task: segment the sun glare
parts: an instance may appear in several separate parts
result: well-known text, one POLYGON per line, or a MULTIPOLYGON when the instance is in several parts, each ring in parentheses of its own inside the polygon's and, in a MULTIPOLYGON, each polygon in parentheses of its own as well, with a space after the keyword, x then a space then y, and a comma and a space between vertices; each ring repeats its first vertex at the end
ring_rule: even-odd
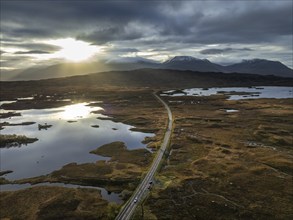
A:
POLYGON ((65 107, 64 112, 62 112, 61 118, 66 119, 64 120, 72 119, 83 118, 87 117, 90 113, 91 112, 91 108, 87 106, 85 106, 85 103, 78 103, 80 104, 76 104, 68 106, 65 107))
POLYGON ((70 61, 77 62, 86 60, 93 56, 95 54, 99 52, 99 48, 96 46, 90 45, 89 43, 73 39, 74 38, 68 38, 64 39, 52 40, 48 43, 61 47, 61 50, 55 53, 57 54, 54 54, 58 57, 63 58, 70 61))

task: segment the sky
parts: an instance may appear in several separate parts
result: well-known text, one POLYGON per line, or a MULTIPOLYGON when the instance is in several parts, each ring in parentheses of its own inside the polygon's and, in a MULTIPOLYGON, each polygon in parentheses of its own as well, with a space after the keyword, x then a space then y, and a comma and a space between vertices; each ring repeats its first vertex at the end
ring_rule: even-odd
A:
POLYGON ((49 1, 39 0, 1 0, 0 26, 1 30, 1 69, 6 70, 30 67, 36 65, 49 65, 55 63, 67 61, 90 61, 124 59, 141 57, 147 59, 152 59, 160 62, 172 57, 180 55, 192 56, 202 59, 208 59, 213 62, 221 64, 230 64, 246 59, 260 58, 280 61, 286 65, 292 68, 293 34, 293 6, 292 0, 251 0, 237 1, 229 0, 207 1, 157 1, 135 0, 98 1, 90 0, 53 0, 49 1))

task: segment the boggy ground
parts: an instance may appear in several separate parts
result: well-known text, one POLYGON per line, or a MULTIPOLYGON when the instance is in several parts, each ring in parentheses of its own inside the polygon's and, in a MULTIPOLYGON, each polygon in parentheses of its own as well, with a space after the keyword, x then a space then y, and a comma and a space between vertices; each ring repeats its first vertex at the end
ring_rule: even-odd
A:
POLYGON ((98 161, 95 163, 91 163, 79 164, 73 163, 65 165, 59 170, 57 170, 47 175, 13 181, 13 183, 28 183, 35 184, 45 182, 55 182, 72 183, 80 185, 100 186, 104 187, 109 191, 113 191, 117 192, 134 190, 140 179, 142 173, 146 171, 148 166, 152 160, 152 155, 148 150, 144 149, 128 150, 123 142, 112 142, 112 143, 104 145, 90 152, 91 153, 109 157, 111 158, 107 161, 98 161))
MULTIPOLYGON (((266 99, 227 101, 224 96, 212 96, 210 97, 165 97, 166 100, 173 101, 169 103, 175 118, 175 126, 168 158, 156 180, 156 184, 144 205, 144 219, 293 219, 293 184, 292 180, 293 170, 293 144, 292 140, 293 126, 293 110, 292 99, 266 99), (227 113, 224 109, 236 109, 240 112, 227 113)), ((141 219, 141 209, 135 217, 141 219)))
POLYGON ((117 205, 113 203, 109 203, 105 200, 102 197, 99 190, 93 189, 80 188, 76 189, 60 187, 54 187, 38 186, 36 187, 22 190, 7 192, 1 192, 0 202, 1 206, 0 219, 6 219, 21 220, 25 219, 29 220, 40 219, 40 220, 59 219, 75 220, 84 219, 90 220, 95 219, 114 219, 118 209, 117 205))
MULTIPOLYGON (((160 147, 161 140, 167 123, 167 116, 162 106, 155 98, 150 90, 142 90, 138 91, 100 91, 80 93, 66 93, 51 95, 47 99, 47 95, 38 94, 37 97, 31 100, 25 100, 25 106, 23 101, 4 105, 7 110, 16 109, 27 109, 34 108, 37 101, 41 99, 39 108, 55 107, 55 103, 51 99, 70 99, 73 103, 91 101, 92 106, 100 106, 104 108, 103 114, 109 116, 111 120, 135 126, 132 130, 152 133, 156 136, 146 138, 143 142, 147 144, 149 148, 155 151, 160 147), (41 105, 49 99, 47 105, 41 105), (48 103, 53 103, 51 107, 48 103)), ((115 147, 115 142, 107 146, 120 154, 111 155, 109 152, 104 152, 100 149, 96 150, 101 155, 106 155, 111 157, 110 161, 99 161, 95 163, 78 164, 74 163, 68 164, 63 167, 59 170, 47 175, 43 176, 16 181, 13 183, 22 183, 27 182, 31 183, 50 182, 59 182, 72 183, 84 185, 102 186, 115 191, 123 191, 125 187, 129 190, 133 190, 138 183, 142 175, 147 169, 153 159, 153 155, 147 150, 138 150, 128 151, 122 147, 115 147)), ((15 98, 20 94, 15 94, 15 98)))
MULTIPOLYGON (((228 105, 222 100, 208 100, 199 108, 189 104, 170 103, 177 119, 168 165, 163 168, 145 208, 147 218, 172 219, 176 218, 191 219, 195 216, 202 219, 215 218, 236 218, 241 215, 251 217, 264 217, 267 212, 269 217, 274 213, 278 213, 282 217, 290 215, 288 196, 293 195, 288 187, 286 194, 281 186, 291 185, 285 170, 292 165, 280 150, 274 164, 266 165, 261 169, 254 170, 252 164, 257 164, 256 169, 262 164, 270 162, 269 156, 275 151, 271 148, 265 148, 259 142, 255 145, 245 139, 244 143, 238 142, 237 135, 245 134, 240 128, 245 129, 247 124, 245 119, 238 116, 236 119, 215 108, 228 105), (219 122, 218 116, 225 116, 224 123, 219 122), (267 204, 272 204, 275 199, 275 205, 270 211, 267 204), (234 125, 237 118, 244 123, 234 125), (281 166, 283 174, 278 177, 281 166), (238 134, 234 127, 243 133, 238 134), (227 119, 228 127, 224 126, 227 119), (256 162, 256 157, 262 162, 256 162), (255 184, 255 188, 248 185, 255 184), (264 154, 261 150, 265 151, 268 155, 264 154), (226 205, 222 202, 228 200, 226 205), (255 177, 250 179, 246 177, 255 177)), ((145 140, 148 145, 155 150, 159 147, 166 125, 167 115, 164 109, 151 94, 153 89, 170 89, 194 87, 270 85, 292 85, 292 79, 246 74, 237 74, 201 73, 186 71, 154 70, 134 70, 136 71, 116 72, 47 80, 19 82, 0 82, 1 100, 14 100, 20 97, 34 97, 34 100, 23 100, 1 106, 7 110, 16 110, 36 108, 47 108, 60 107, 74 102, 97 101, 103 101, 102 106, 106 110, 105 114, 111 116, 116 121, 120 121, 135 126, 142 131, 155 132, 156 136, 145 140)), ((129 179, 127 184, 115 186, 115 190, 133 189, 149 165, 142 166, 129 161, 122 163, 115 155, 111 155, 112 159, 108 163, 102 162, 87 164, 70 164, 53 173, 58 177, 69 175, 73 177, 69 182, 74 182, 77 178, 90 176, 99 169, 105 173, 110 172, 114 174, 126 172, 131 168, 135 168, 134 179, 129 179)), ((46 202, 54 201, 48 196, 34 203, 35 194, 41 195, 45 191, 50 191, 50 187, 35 188, 12 192, 1 192, 1 211, 6 210, 11 213, 2 217, 14 219, 17 213, 22 213, 18 216, 30 216, 30 208, 36 204, 47 207, 46 202), (21 201, 15 203, 6 201, 21 201), (19 200, 20 197, 27 200, 19 200)), ((79 213, 80 206, 69 206, 69 212, 66 204, 64 209, 58 209, 64 200, 67 205, 67 196, 61 196, 58 201, 57 206, 50 205, 47 213, 57 214, 50 219, 58 219, 58 215, 54 210, 58 211, 62 219, 75 219, 71 216, 65 218, 61 213, 79 213)), ((97 212, 103 213, 103 208, 97 206, 86 211, 88 215, 93 216, 97 212)), ((283 141, 283 135, 288 131, 285 127, 281 140, 277 138, 271 141, 283 141)), ((254 119, 255 115, 258 111, 252 109, 250 117, 254 119)), ((285 118, 280 124, 290 124, 285 118)), ((252 107, 248 101, 247 113, 252 107)), ((116 213, 110 206, 110 213, 116 213)), ((88 201, 86 196, 80 201, 88 201)), ((32 219, 37 219, 38 215, 33 215, 32 219)), ((11 117, 14 113, 2 117, 11 117)), ((279 119, 278 115, 271 120, 279 119)), ((71 189, 63 188, 64 192, 71 189)), ((129 196, 131 191, 124 193, 129 196)), ((243 114, 239 112, 232 115, 243 114)), ((260 127, 261 132, 265 127, 260 127)), ((80 215, 78 219, 84 219, 80 215)), ((113 182, 109 176, 108 180, 113 182)))
MULTIPOLYGON (((148 147, 155 152, 159 146, 167 123, 167 116, 163 107, 152 94, 151 90, 119 91, 105 90, 84 90, 77 92, 68 92, 65 87, 64 91, 51 93, 50 89, 38 94, 32 89, 28 95, 36 97, 31 100, 23 100, 1 106, 8 110, 39 108, 48 108, 86 101, 97 102, 90 105, 99 105, 104 108, 103 114, 109 116, 113 120, 135 126, 132 130, 155 133, 154 137, 146 138, 143 142, 148 144, 148 147), (71 102, 61 102, 57 100, 71 99, 71 102)), ((105 187, 109 191, 121 192, 122 199, 126 200, 131 194, 136 187, 144 173, 147 171, 154 155, 148 149, 127 150, 123 142, 114 142, 98 148, 90 153, 99 154, 110 158, 108 161, 98 161, 95 163, 78 164, 74 163, 68 164, 59 169, 47 175, 14 181, 13 183, 25 183, 58 182, 105 187)), ((44 186, 10 192, 0 192, 1 199, 1 215, 0 219, 6 217, 12 219, 17 219, 17 213, 20 214, 18 219, 104 219, 112 219, 116 214, 117 207, 109 204, 103 200, 102 205, 92 204, 89 208, 85 208, 85 213, 90 217, 87 217, 84 213, 80 214, 80 207, 74 199, 66 198, 65 193, 69 192, 74 195, 79 192, 61 186, 57 190, 62 191, 61 196, 51 195, 51 186, 44 186), (12 203, 11 200, 17 200, 21 197, 26 199, 25 203, 20 202, 12 203), (41 199, 34 198, 38 191, 44 195, 41 199), (50 203, 56 196, 58 203, 50 203), (101 210, 100 216, 95 214, 101 210), (51 212, 55 215, 52 217, 49 212, 51 212), (36 212, 39 210, 38 214, 31 214, 36 212), (112 213, 112 217, 106 217, 112 213), (28 210, 27 206, 33 207, 28 210)), ((94 198, 84 198, 87 196, 83 195, 79 198, 80 204, 84 204, 94 198)), ((15 91, 14 93, 9 93, 10 98, 25 97, 15 91)), ((0 183, 5 184, 10 183, 4 177, 0 177, 0 183)))

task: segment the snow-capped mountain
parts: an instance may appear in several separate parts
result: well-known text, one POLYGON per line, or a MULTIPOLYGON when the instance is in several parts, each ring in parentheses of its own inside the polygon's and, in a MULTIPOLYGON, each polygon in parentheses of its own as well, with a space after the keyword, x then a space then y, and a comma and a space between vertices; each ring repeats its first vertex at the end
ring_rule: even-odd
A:
POLYGON ((201 60, 191 56, 176 56, 174 57, 173 57, 165 61, 164 64, 166 64, 174 62, 188 62, 192 61, 201 60))
POLYGON ((213 63, 206 59, 200 59, 190 56, 176 56, 164 62, 160 63, 152 60, 139 57, 129 58, 125 58, 107 61, 103 60, 89 63, 64 63, 48 66, 41 66, 36 68, 32 68, 5 73, 1 70, 1 80, 23 80, 40 79, 62 77, 107 71, 120 70, 130 70, 146 68, 157 69, 164 69, 187 70, 202 72, 246 73, 264 75, 272 75, 284 77, 293 77, 293 70, 278 61, 274 61, 261 59, 243 60, 242 62, 226 66, 213 63))
POLYGON ((176 56, 170 59, 169 59, 161 64, 160 68, 170 69, 189 70, 205 72, 222 72, 222 66, 217 64, 215 64, 206 59, 201 59, 195 58, 191 56, 176 56))

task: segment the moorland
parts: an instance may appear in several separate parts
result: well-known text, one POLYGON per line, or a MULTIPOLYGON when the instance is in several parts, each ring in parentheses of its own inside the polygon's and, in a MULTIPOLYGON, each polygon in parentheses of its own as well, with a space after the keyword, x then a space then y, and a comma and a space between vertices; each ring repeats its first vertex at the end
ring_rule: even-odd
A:
MULTIPOLYGON (((166 156, 149 195, 139 208, 134 218, 142 219, 140 207, 144 208, 143 219, 289 219, 293 217, 292 202, 292 173, 293 169, 292 132, 292 99, 275 99, 229 100, 224 94, 210 97, 164 97, 174 115, 174 127, 170 145, 166 156), (237 109, 237 112, 226 112, 225 109, 237 109)), ((280 86, 293 86, 293 79, 280 77, 245 74, 202 73, 189 71, 161 70, 141 69, 143 70, 109 72, 73 77, 31 81, 0 82, 2 101, 13 100, 22 97, 35 97, 31 100, 19 100, 13 103, 4 104, 0 107, 11 112, 10 116, 23 109, 44 109, 67 105, 69 101, 59 101, 69 99, 74 103, 89 101, 103 101, 98 105, 104 108, 103 113, 115 121, 135 126, 132 130, 155 133, 154 137, 146 138, 143 142, 148 144, 147 149, 130 150, 121 142, 110 142, 88 153, 110 157, 109 161, 79 164, 72 162, 46 175, 10 181, 1 172, 1 183, 26 183, 59 182, 104 187, 110 192, 119 192, 123 200, 127 200, 147 171, 156 152, 159 148, 167 125, 167 115, 165 109, 151 93, 173 89, 177 90, 196 87, 204 88, 215 87, 280 86)), ((1 192, 1 219, 52 219, 56 218, 69 219, 113 219, 121 207, 117 204, 108 202, 102 198, 99 190, 79 188, 75 189, 47 186, 36 186, 36 187, 13 191, 1 192)))

